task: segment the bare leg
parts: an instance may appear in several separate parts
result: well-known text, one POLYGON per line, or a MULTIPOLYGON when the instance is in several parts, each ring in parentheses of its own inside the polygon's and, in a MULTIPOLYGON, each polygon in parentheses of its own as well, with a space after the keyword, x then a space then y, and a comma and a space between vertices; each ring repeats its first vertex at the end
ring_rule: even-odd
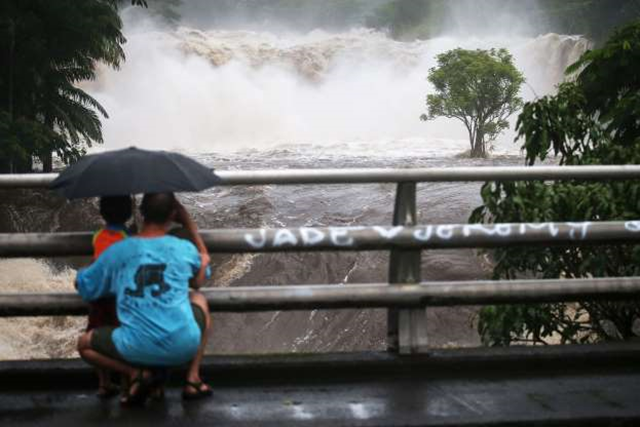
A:
POLYGON ((108 371, 103 369, 97 369, 97 373, 99 380, 99 386, 102 388, 106 388, 110 386, 111 386, 110 376, 108 371))
POLYGON ((104 398, 108 398, 113 396, 117 394, 118 388, 112 383, 111 378, 111 372, 104 369, 96 369, 99 381, 98 393, 98 397, 104 398))
POLYGON ((202 334, 200 346, 195 356, 188 367, 186 379, 187 383, 198 384, 203 384, 197 389, 191 385, 186 384, 184 392, 188 394, 195 394, 205 392, 210 392, 210 387, 202 382, 200 375, 200 367, 206 346, 210 329, 211 329, 211 318, 207 301, 205 297, 200 292, 190 292, 190 302, 200 307, 203 311, 205 315, 205 328, 202 334))
MULTIPOLYGON (((140 369, 127 364, 119 360, 108 357, 96 351, 91 348, 91 338, 94 330, 82 334, 78 341, 78 350, 83 360, 99 369, 118 372, 122 374, 124 378, 129 379, 128 384, 133 383, 136 378, 140 373, 140 369)), ((147 379, 151 378, 151 371, 142 371, 143 379, 147 379)), ((135 394, 137 389, 135 388, 140 384, 136 384, 129 390, 129 394, 135 394)))
POLYGON ((109 357, 97 352, 91 348, 90 344, 93 333, 93 330, 82 334, 78 341, 78 350, 82 359, 99 369, 111 370, 121 373, 126 376, 132 378, 136 375, 137 371, 134 367, 128 365, 123 362, 109 357))

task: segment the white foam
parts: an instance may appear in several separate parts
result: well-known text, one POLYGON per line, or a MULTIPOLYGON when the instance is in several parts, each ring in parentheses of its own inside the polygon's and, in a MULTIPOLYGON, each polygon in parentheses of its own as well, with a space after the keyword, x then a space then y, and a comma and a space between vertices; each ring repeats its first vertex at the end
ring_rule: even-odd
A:
MULTIPOLYGON (((0 360, 9 360, 77 357, 76 349, 76 341, 86 324, 86 319, 77 317, 40 317, 36 318, 0 318, 0 360)), ((58 272, 53 269, 45 262, 33 259, 5 259, 0 261, 0 293, 38 293, 74 292, 73 281, 75 277, 75 270, 69 269, 58 272)))
MULTIPOLYGON (((117 148, 135 145, 150 148, 177 149, 203 153, 252 148, 271 148, 284 144, 316 144, 325 145, 384 141, 388 151, 405 149, 395 141, 423 140, 427 151, 449 155, 450 151, 444 141, 465 141, 468 134, 460 122, 445 119, 424 123, 418 119, 425 110, 425 97, 430 88, 426 77, 438 54, 455 47, 472 48, 506 47, 514 54, 517 64, 525 73, 529 84, 523 88, 523 96, 528 99, 549 93, 563 77, 562 71, 589 47, 585 39, 567 36, 549 35, 536 38, 471 38, 449 37, 405 43, 392 40, 382 33, 363 29, 334 34, 320 31, 302 35, 263 33, 244 31, 204 31, 182 28, 171 32, 145 31, 128 34, 127 61, 120 71, 103 69, 98 80, 84 86, 109 110, 111 118, 104 123, 105 148, 117 148)), ((517 153, 512 132, 504 135, 497 143, 498 150, 517 153)), ((425 154, 418 149, 415 154, 420 156, 425 154)))

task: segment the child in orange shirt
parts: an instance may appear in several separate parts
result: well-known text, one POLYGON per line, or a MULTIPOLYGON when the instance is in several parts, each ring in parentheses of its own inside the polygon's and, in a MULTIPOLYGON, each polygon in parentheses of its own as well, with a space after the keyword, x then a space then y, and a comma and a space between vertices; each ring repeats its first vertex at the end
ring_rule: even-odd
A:
MULTIPOLYGON (((93 256, 94 262, 103 251, 113 244, 127 238, 129 234, 126 227, 126 222, 132 217, 132 200, 130 196, 112 196, 100 198, 100 213, 105 222, 105 226, 94 234, 93 241, 93 256)), ((119 326, 116 310, 115 298, 104 298, 91 303, 88 321, 87 331, 106 326, 119 326)), ((111 373, 103 369, 98 369, 99 386, 97 396, 104 399, 116 396, 120 389, 111 382, 111 373)))

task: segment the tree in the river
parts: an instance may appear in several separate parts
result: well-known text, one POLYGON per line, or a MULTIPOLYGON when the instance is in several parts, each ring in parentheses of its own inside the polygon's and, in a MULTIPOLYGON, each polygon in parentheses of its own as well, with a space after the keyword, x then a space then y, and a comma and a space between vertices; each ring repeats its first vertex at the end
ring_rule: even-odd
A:
POLYGON ((87 145, 102 142, 101 126, 98 114, 107 115, 103 108, 91 97, 75 85, 81 81, 95 78, 95 63, 100 62, 116 68, 125 57, 121 46, 125 41, 121 32, 122 24, 117 12, 116 2, 112 0, 87 0, 80 2, 69 0, 46 1, 40 0, 4 0, 0 6, 0 54, 5 65, 0 70, 0 172, 31 172, 34 157, 42 160, 44 171, 50 171, 53 151, 65 162, 72 161, 82 155, 87 145))
POLYGON ((468 132, 472 157, 485 157, 490 150, 492 143, 502 131, 509 127, 508 118, 522 107, 523 102, 519 95, 520 88, 525 80, 523 74, 514 65, 512 56, 506 49, 476 50, 466 50, 458 48, 437 56, 437 67, 431 69, 428 78, 436 92, 427 96, 428 113, 421 116, 421 120, 430 120, 440 117, 453 118, 463 122, 468 132))
MULTIPOLYGON (((534 165, 555 154, 561 165, 593 165, 640 164, 640 21, 616 32, 602 48, 587 53, 567 71, 575 77, 573 81, 560 86, 559 93, 527 104, 518 120, 519 138, 523 139, 527 164, 534 165)), ((486 183, 481 190, 483 205, 472 214, 471 221, 496 223, 570 221, 637 221, 640 216, 640 181, 610 182, 555 182, 486 183)), ((485 343, 499 345, 521 342, 547 343, 557 339, 564 343, 635 338, 639 333, 637 323, 640 319, 640 300, 622 302, 593 302, 516 305, 482 308, 479 321, 479 331, 485 343)), ((640 246, 628 244, 591 247, 502 248, 495 251, 494 278, 511 279, 519 277, 562 278, 640 276, 640 246)))

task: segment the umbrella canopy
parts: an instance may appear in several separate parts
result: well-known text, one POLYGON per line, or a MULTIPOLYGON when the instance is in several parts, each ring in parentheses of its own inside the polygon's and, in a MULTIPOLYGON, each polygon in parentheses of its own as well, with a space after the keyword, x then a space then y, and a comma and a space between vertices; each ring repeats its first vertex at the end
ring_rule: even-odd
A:
POLYGON ((142 150, 132 147, 127 149, 112 151, 86 156, 65 170, 49 185, 69 199, 103 196, 113 196, 143 193, 176 192, 186 191, 191 192, 201 191, 219 183, 221 179, 214 174, 213 170, 183 155, 171 152, 142 150))

